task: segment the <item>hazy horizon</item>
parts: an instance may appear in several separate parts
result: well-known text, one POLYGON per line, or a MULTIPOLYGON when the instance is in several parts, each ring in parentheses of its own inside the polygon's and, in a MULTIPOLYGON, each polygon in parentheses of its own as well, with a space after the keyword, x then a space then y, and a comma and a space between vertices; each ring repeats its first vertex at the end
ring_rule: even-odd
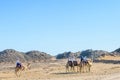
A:
POLYGON ((1 10, 0 17, 0 39, 1 44, 0 47, 0 51, 1 51, 5 49, 14 49, 18 51, 24 51, 24 52, 33 50, 37 50, 48 53, 54 55, 67 51, 73 51, 71 52, 82 51, 88 49, 99 50, 103 50, 111 52, 120 47, 120 36, 119 38, 120 30, 120 22, 119 24, 120 18, 120 4, 119 6, 120 1, 118 0, 74 0, 76 1, 70 0, 34 0, 36 1, 30 0, 1 0, 0 3, 0 12, 1 10))

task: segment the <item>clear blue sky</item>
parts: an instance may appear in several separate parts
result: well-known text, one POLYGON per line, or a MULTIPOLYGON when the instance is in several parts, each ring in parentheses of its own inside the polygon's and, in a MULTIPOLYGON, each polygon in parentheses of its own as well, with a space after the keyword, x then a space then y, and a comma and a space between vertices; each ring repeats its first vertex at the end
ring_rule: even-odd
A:
POLYGON ((0 0, 0 51, 1 51, 5 49, 14 49, 19 51, 26 52, 32 50, 37 50, 45 52, 54 55, 67 51, 71 51, 75 52, 84 50, 88 49, 99 50, 112 51, 120 47, 120 0, 0 0))

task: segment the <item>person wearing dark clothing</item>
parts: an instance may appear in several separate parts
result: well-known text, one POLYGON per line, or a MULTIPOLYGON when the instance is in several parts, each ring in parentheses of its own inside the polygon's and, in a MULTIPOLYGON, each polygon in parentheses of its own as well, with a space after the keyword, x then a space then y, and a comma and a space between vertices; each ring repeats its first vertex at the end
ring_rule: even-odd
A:
POLYGON ((85 59, 83 58, 85 57, 81 56, 80 57, 81 62, 85 59))
POLYGON ((22 66, 20 61, 18 59, 16 62, 16 67, 22 68, 20 67, 22 66))

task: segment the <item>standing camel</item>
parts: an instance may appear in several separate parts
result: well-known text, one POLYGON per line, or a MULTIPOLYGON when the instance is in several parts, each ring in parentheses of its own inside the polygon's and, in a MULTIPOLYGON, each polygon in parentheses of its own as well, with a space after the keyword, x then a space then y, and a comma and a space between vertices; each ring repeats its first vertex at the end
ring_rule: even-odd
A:
POLYGON ((90 71, 92 64, 92 60, 88 59, 90 60, 85 61, 81 61, 79 65, 80 71, 81 72, 90 72, 90 71))
POLYGON ((75 66, 77 66, 77 72, 78 70, 78 62, 77 61, 73 61, 72 63, 72 61, 68 61, 66 64, 66 72, 73 71, 71 72, 75 72, 75 66))
POLYGON ((88 70, 86 70, 90 72, 93 61, 92 60, 88 60, 86 64, 88 70))
POLYGON ((26 64, 28 65, 22 65, 21 67, 17 66, 15 68, 15 73, 17 77, 20 77, 21 76, 21 72, 27 70, 31 68, 31 64, 29 63, 26 64))

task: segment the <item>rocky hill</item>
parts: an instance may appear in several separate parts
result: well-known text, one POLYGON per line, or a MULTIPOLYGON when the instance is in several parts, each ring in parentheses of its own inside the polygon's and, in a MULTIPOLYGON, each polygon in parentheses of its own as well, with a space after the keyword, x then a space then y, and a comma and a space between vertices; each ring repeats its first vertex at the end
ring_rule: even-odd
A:
POLYGON ((110 55, 111 53, 106 51, 100 50, 95 50, 89 49, 81 52, 80 51, 78 52, 72 53, 74 52, 65 52, 57 55, 56 58, 59 59, 67 58, 72 54, 77 58, 79 58, 81 56, 85 56, 89 58, 97 58, 101 56, 110 55))
POLYGON ((13 62, 17 60, 18 58, 22 61, 26 61, 26 60, 23 53, 21 52, 19 52, 15 50, 11 49, 7 49, 1 52, 0 53, 0 62, 13 62))
POLYGON ((40 61, 50 59, 52 56, 46 53, 34 50, 32 51, 28 51, 30 52, 24 53, 28 56, 27 57, 26 59, 30 61, 31 61, 31 60, 35 62, 38 61, 36 62, 40 61))
POLYGON ((17 51, 13 49, 7 49, 5 50, 0 52, 0 63, 5 62, 14 62, 18 59, 23 62, 30 61, 35 61, 33 62, 37 61, 46 60, 51 58, 52 56, 46 53, 38 51, 33 51, 25 52, 27 53, 17 51))
MULTIPOLYGON (((23 62, 29 61, 36 62, 49 60, 54 56, 51 56, 51 55, 44 52, 41 52, 36 50, 25 52, 20 52, 13 49, 7 49, 0 52, 0 63, 5 62, 14 62, 18 59, 19 59, 23 62)), ((58 54, 57 56, 56 54, 56 59, 65 59, 72 55, 73 55, 77 58, 79 58, 81 56, 85 56, 89 58, 95 59, 100 57, 102 56, 109 55, 113 55, 111 56, 115 55, 119 55, 120 57, 120 48, 116 49, 115 51, 111 52, 109 52, 101 50, 94 50, 90 49, 86 50, 79 52, 81 51, 77 52, 71 52, 71 51, 58 54)))
POLYGON ((57 60, 58 59, 63 59, 67 58, 72 55, 76 56, 74 57, 79 57, 80 55, 80 50, 79 52, 75 52, 75 53, 68 51, 70 52, 66 52, 56 55, 57 60))
POLYGON ((117 49, 112 52, 114 55, 120 55, 120 48, 117 49))
POLYGON ((101 50, 97 50, 87 49, 89 50, 82 51, 80 55, 85 56, 89 57, 87 58, 93 58, 91 59, 95 58, 93 59, 98 58, 99 58, 99 57, 107 55, 111 55, 111 53, 106 51, 101 50))

